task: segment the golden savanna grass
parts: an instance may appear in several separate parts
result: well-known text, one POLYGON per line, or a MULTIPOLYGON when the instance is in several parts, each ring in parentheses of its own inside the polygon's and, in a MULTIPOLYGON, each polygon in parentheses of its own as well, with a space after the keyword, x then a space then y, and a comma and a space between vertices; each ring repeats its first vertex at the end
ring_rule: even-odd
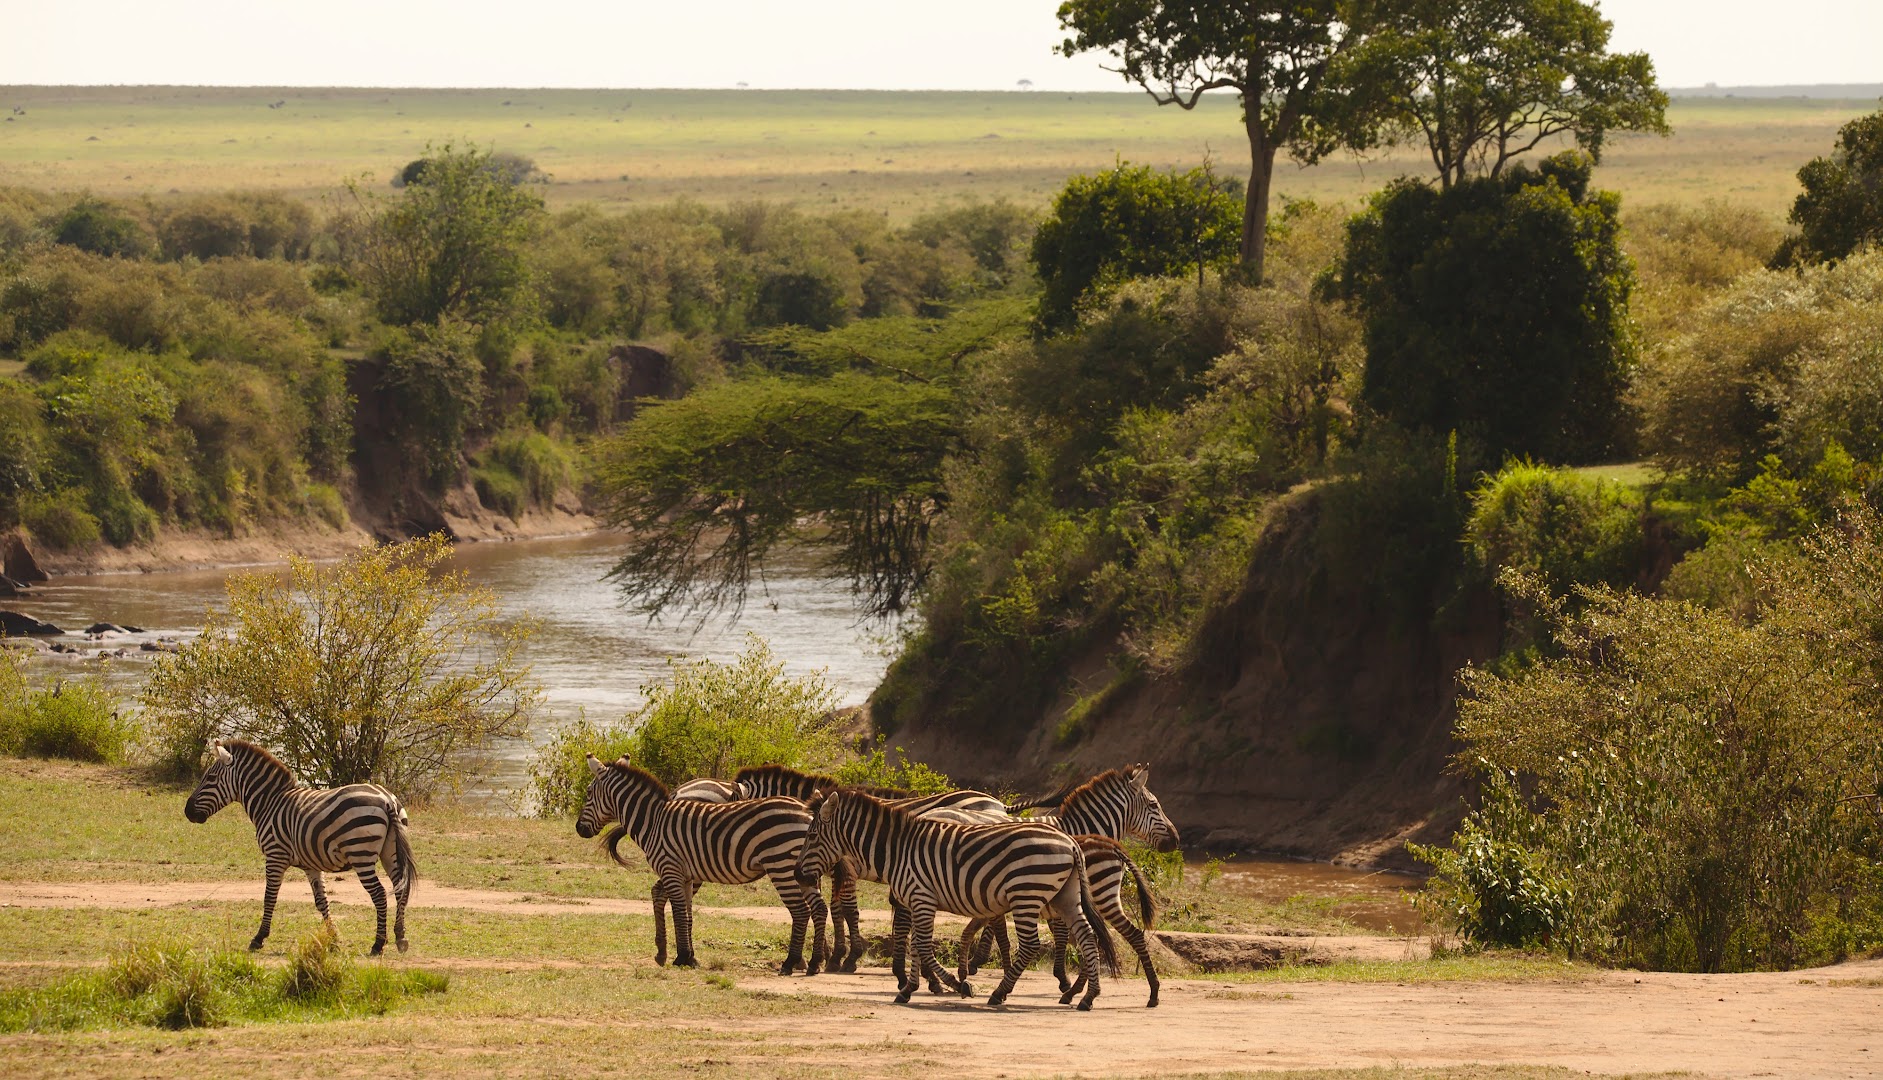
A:
MULTIPOLYGON (((264 187, 317 196, 362 173, 382 185, 429 143, 468 142, 530 157, 552 177, 544 192, 555 207, 586 201, 619 207, 691 198, 713 203, 758 198, 796 202, 808 209, 865 208, 903 219, 952 199, 1001 197, 1041 205, 1073 174, 1106 168, 1118 160, 1188 167, 1212 155, 1223 175, 1245 174, 1246 147, 1234 99, 1212 95, 1193 111, 1158 107, 1141 93, 585 90, 472 90, 132 87, 3 87, 0 98, 0 183, 124 196, 264 187)), ((1837 127, 1878 104, 1857 99, 1677 99, 1669 113, 1674 137, 1618 136, 1612 142, 1599 178, 1634 205, 1719 198, 1780 215, 1795 193, 1797 167, 1829 149, 1837 127)), ((1420 156, 1408 150, 1360 161, 1345 155, 1308 170, 1280 164, 1275 188, 1280 195, 1351 202, 1397 175, 1430 171, 1420 156)))

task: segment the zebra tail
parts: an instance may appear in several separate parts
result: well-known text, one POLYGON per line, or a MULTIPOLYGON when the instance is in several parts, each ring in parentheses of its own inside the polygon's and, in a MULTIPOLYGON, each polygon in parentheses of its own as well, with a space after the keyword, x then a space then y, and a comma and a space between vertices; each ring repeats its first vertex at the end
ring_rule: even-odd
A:
POLYGON ((1101 961, 1107 971, 1116 976, 1120 970, 1120 964, 1109 926, 1095 906, 1086 872, 1083 849, 1075 842, 1073 846, 1082 913, 1095 938, 1101 961))
POLYGON ((618 848, 620 840, 627 835, 627 826, 617 823, 609 828, 602 838, 602 846, 613 861, 625 868, 633 869, 629 862, 620 854, 618 848))
POLYGON ((401 805, 397 819, 390 825, 393 833, 395 855, 397 862, 396 875, 404 884, 403 888, 409 892, 411 884, 417 880, 418 868, 414 857, 407 826, 408 820, 404 810, 401 805))
POLYGON ((1148 932, 1154 929, 1157 912, 1152 891, 1137 864, 1120 846, 1120 854, 1134 882, 1139 898, 1141 929, 1148 932))

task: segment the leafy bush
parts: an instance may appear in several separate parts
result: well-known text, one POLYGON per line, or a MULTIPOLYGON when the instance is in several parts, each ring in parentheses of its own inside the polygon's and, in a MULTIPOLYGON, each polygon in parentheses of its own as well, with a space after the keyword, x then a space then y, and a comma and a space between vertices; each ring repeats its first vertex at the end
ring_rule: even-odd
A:
POLYGON ((1851 121, 1840 128, 1834 153, 1807 163, 1797 174, 1804 190, 1796 199, 1788 218, 1800 233, 1788 239, 1772 261, 1777 266, 1843 259, 1865 245, 1883 241, 1883 110, 1851 121))
POLYGON ((74 247, 91 254, 122 258, 138 258, 150 250, 151 242, 145 225, 120 206, 87 195, 80 198, 53 223, 51 231, 56 243, 74 247))
POLYGON ((98 542, 102 535, 100 521, 86 507, 83 494, 70 488, 53 492, 26 494, 19 502, 19 519, 36 538, 54 549, 70 550, 98 542))
POLYGON ((1659 344, 1680 330, 1694 327, 1696 315, 1714 292, 1729 285, 1738 277, 1763 266, 1780 243, 1780 228, 1777 221, 1751 208, 1709 199, 1698 206, 1659 204, 1628 210, 1624 215, 1623 244, 1636 266, 1639 283, 1633 299, 1633 313, 1647 328, 1650 344, 1659 344))
POLYGON ((581 806, 590 776, 584 757, 589 752, 609 761, 622 753, 670 786, 698 777, 731 778, 740 768, 773 763, 808 769, 827 769, 840 758, 840 746, 832 727, 831 711, 837 693, 819 671, 803 678, 785 676, 783 665, 763 639, 748 633, 746 648, 736 660, 724 665, 705 660, 671 662, 668 682, 642 688, 647 702, 617 725, 599 727, 582 720, 564 729, 540 750, 531 767, 530 795, 539 814, 570 814, 581 806))
POLYGON ((240 736, 274 748, 302 781, 326 787, 371 780, 416 798, 453 786, 475 773, 492 739, 522 734, 538 695, 520 653, 533 628, 529 622, 503 620, 493 594, 469 585, 464 573, 443 570, 451 550, 441 536, 363 549, 331 566, 295 559, 286 577, 273 572, 236 575, 228 581, 229 608, 209 615, 201 638, 156 662, 142 699, 155 725, 160 760, 173 774, 191 774, 210 739, 240 736))
MULTIPOLYGON (((99 681, 59 681, 48 687, 34 689, 24 686, 15 667, 10 674, 0 673, 0 682, 11 681, 15 685, 12 694, 0 686, 0 752, 16 756, 45 757, 112 764, 123 760, 138 731, 134 723, 120 714, 116 699, 99 681)), ((0 652, 0 669, 18 664, 10 651, 0 652)))
POLYGON ((1058 330, 1072 324, 1082 303, 1096 289, 1135 278, 1176 276, 1233 266, 1240 250, 1243 207, 1241 201, 1204 168, 1181 174, 1121 164, 1106 172, 1073 178, 1056 198, 1052 210, 1035 233, 1030 258, 1043 287, 1039 310, 1040 325, 1058 330))
POLYGON ((1510 579, 1554 634, 1555 654, 1517 670, 1466 669, 1457 725, 1461 764, 1490 786, 1485 807, 1437 858, 1437 888, 1455 925, 1484 941, 1549 937, 1558 948, 1617 964, 1708 971, 1790 966, 1835 959, 1883 932, 1851 903, 1862 867, 1878 856, 1878 824, 1848 796, 1867 792, 1883 761, 1875 733, 1876 642, 1883 639, 1883 550, 1874 538, 1875 518, 1862 518, 1846 533, 1820 534, 1806 574, 1765 582, 1772 596, 1756 624, 1680 601, 1586 588, 1572 611, 1535 580, 1510 579))
POLYGON ((944 774, 923 763, 911 761, 901 747, 893 748, 893 757, 885 751, 883 738, 879 736, 875 745, 859 757, 844 762, 836 768, 835 777, 844 784, 905 789, 916 794, 930 794, 953 790, 956 785, 944 774))
POLYGON ((1812 266, 1796 272, 1757 271, 1742 276, 1692 317, 1692 330, 1650 357, 1637 377, 1634 396, 1642 417, 1645 447, 1669 470, 1689 470, 1739 483, 1753 474, 1767 455, 1778 454, 1794 467, 1817 460, 1834 440, 1862 461, 1883 458, 1883 366, 1877 362, 1883 339, 1883 251, 1857 254, 1832 266, 1812 266))
POLYGON ((1328 283, 1330 293, 1351 302, 1365 322, 1367 356, 1362 401, 1404 427, 1442 438, 1453 432, 1481 444, 1493 459, 1514 455, 1570 463, 1600 458, 1621 446, 1626 432, 1620 401, 1636 351, 1627 316, 1634 270, 1620 248, 1619 197, 1590 189, 1591 161, 1572 152, 1492 177, 1466 179, 1440 191, 1412 179, 1393 183, 1350 223, 1347 247, 1328 283))
POLYGON ((1466 526, 1466 538, 1482 566, 1493 573, 1504 568, 1538 576, 1559 594, 1573 586, 1603 584, 1620 587, 1631 583, 1639 572, 1643 551, 1642 508, 1619 486, 1527 462, 1514 462, 1483 482, 1474 495, 1472 512, 1466 526))

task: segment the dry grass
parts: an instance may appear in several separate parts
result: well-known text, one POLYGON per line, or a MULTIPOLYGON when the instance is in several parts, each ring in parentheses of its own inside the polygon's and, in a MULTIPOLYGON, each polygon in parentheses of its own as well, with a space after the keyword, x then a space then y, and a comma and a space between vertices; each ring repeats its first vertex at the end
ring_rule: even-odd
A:
MULTIPOLYGON (((552 203, 647 204, 689 197, 715 203, 754 198, 795 201, 811 208, 867 208, 902 219, 947 199, 1002 196, 1037 206, 1071 174, 1108 167, 1117 160, 1190 166, 1213 152, 1224 172, 1238 172, 1245 150, 1234 100, 1216 95, 1192 112, 1158 108, 1142 94, 953 93, 780 91, 589 91, 6 87, 0 98, 27 111, 0 126, 0 183, 125 195, 247 188, 282 189, 313 196, 332 191, 343 177, 370 172, 382 183, 430 142, 471 141, 531 157, 555 179, 545 190, 552 203)), ((1875 107, 1875 102, 1820 99, 1685 99, 1670 109, 1673 139, 1625 136, 1613 142, 1600 179, 1636 205, 1717 197, 1780 215, 1796 191, 1795 170, 1828 148, 1838 125, 1875 107)), ((1343 158, 1304 171, 1284 164, 1275 189, 1284 196, 1351 202, 1398 173, 1427 171, 1420 155, 1402 153, 1365 163, 1343 158)))

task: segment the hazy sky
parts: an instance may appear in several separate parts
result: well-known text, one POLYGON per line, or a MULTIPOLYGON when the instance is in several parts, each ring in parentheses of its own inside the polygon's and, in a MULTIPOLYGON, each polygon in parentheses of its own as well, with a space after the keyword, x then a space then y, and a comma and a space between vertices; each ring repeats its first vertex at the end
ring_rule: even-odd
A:
MULTIPOLYGON (((1003 89, 1026 77, 1042 89, 1121 89, 1125 84, 1090 58, 1056 58, 1056 0, 338 0, 0 0, 0 83, 583 87, 760 87, 1003 89)), ((1883 0, 1603 0, 1602 9, 1615 24, 1615 48, 1650 52, 1665 87, 1883 81, 1883 0)))

